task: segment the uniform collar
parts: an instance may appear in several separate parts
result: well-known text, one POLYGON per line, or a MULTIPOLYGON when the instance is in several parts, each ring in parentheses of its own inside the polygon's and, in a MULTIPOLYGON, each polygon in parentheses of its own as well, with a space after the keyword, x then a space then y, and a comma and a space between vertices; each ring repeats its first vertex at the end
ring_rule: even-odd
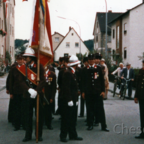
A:
POLYGON ((47 75, 49 71, 49 68, 46 72, 47 75))
POLYGON ((75 73, 75 69, 73 67, 70 67, 72 70, 73 75, 75 73))

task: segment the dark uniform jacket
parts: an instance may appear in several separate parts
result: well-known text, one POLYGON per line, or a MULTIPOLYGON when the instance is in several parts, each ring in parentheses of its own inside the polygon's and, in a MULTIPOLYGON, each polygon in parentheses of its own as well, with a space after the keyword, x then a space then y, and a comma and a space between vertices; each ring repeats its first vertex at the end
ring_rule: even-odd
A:
MULTIPOLYGON (((43 94, 42 91, 43 87, 44 89, 45 84, 46 80, 45 82, 44 69, 43 67, 40 63, 40 81, 38 85, 37 86, 33 84, 29 81, 29 85, 28 83, 27 85, 26 78, 23 74, 19 79, 19 82, 21 87, 22 87, 24 92, 28 92, 28 89, 31 88, 35 89, 39 94, 43 94)), ((30 69, 37 74, 37 64, 33 64, 35 65, 30 69)), ((27 93, 23 96, 25 97, 29 97, 27 94, 27 93)))
POLYGON ((16 67, 16 66, 12 68, 11 67, 10 74, 9 78, 10 76, 9 81, 9 90, 10 94, 14 95, 15 94, 23 94, 23 88, 21 87, 18 79, 21 77, 22 77, 22 75, 18 70, 16 67))
POLYGON ((136 87, 135 98, 142 99, 144 99, 144 69, 140 69, 138 75, 136 83, 136 87))
POLYGON ((103 92, 105 92, 104 77, 102 73, 102 70, 100 66, 94 65, 91 67, 92 66, 88 66, 84 68, 83 67, 82 74, 82 92, 88 94, 95 94, 103 92))
POLYGON ((59 90, 60 90, 62 85, 63 75, 67 68, 63 66, 60 70, 58 76, 58 80, 59 90))
POLYGON ((53 99, 54 101, 56 90, 56 76, 54 72, 50 71, 49 70, 48 74, 45 74, 46 82, 44 90, 45 91, 45 95, 48 100, 53 99))
MULTIPOLYGON (((129 79, 134 79, 135 75, 134 74, 134 70, 131 68, 130 67, 129 74, 129 79)), ((124 76, 124 78, 127 78, 127 68, 124 68, 121 73, 121 76, 124 76)))
POLYGON ((62 87, 61 86, 62 95, 61 95, 62 97, 66 102, 73 101, 74 103, 78 101, 78 87, 77 82, 76 75, 71 68, 69 68, 64 72, 63 76, 62 87))

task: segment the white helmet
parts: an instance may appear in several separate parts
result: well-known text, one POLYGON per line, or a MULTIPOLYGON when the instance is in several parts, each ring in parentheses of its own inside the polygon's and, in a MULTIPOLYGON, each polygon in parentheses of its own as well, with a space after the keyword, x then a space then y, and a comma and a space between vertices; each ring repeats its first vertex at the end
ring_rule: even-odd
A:
POLYGON ((77 57, 78 56, 72 55, 69 59, 69 61, 68 66, 72 66, 75 65, 80 64, 80 62, 77 57))
POLYGON ((28 56, 35 57, 35 51, 31 48, 27 47, 29 48, 26 48, 25 53, 24 52, 23 56, 28 56))

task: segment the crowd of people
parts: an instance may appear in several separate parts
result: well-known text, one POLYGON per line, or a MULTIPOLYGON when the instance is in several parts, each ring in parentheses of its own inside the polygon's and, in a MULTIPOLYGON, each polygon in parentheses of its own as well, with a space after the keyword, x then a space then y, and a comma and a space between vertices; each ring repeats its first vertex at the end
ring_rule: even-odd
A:
MULTIPOLYGON (((78 136, 76 128, 77 119, 78 111, 78 97, 81 96, 80 103, 80 113, 79 117, 84 117, 84 106, 86 103, 86 114, 87 130, 92 131, 94 126, 101 124, 101 130, 106 132, 110 132, 107 128, 104 106, 103 100, 107 99, 108 90, 109 88, 108 69, 105 61, 99 53, 91 54, 84 58, 82 63, 74 54, 69 57, 59 57, 59 64, 55 63, 49 64, 44 67, 40 64, 40 80, 38 85, 36 81, 37 73, 37 59, 35 55, 35 51, 31 48, 27 48, 24 54, 21 54, 16 57, 16 62, 12 65, 7 78, 6 85, 6 90, 7 94, 10 94, 10 99, 8 115, 8 121, 11 122, 14 127, 14 131, 18 131, 22 127, 25 131, 25 136, 23 142, 29 141, 32 139, 33 123, 33 115, 37 115, 36 114, 37 108, 36 100, 37 102, 37 93, 40 97, 39 104, 39 125, 38 140, 42 142, 43 125, 45 124, 49 130, 53 130, 52 123, 53 115, 60 115, 60 142, 67 142, 67 135, 69 136, 69 140, 77 140, 82 142, 83 138, 78 136), (55 96, 58 89, 58 108, 59 109, 55 110, 55 96), (56 78, 55 69, 59 70, 58 76, 56 78), (35 114, 33 110, 35 107, 35 114)), ((120 64, 120 67, 113 74, 117 72, 122 77, 120 78, 126 77, 127 78, 134 77, 133 73, 129 68, 128 70, 122 69, 120 64)), ((139 96, 138 91, 136 94, 135 102, 138 103, 139 96)), ((144 137, 144 131, 142 130, 140 137, 144 137)), ((142 68, 141 73, 144 77, 143 69, 142 68)), ((131 96, 131 88, 129 91, 129 96, 131 96)), ((142 106, 142 111, 144 111, 144 107, 142 106)), ((141 94, 144 94, 142 90, 141 94)), ((144 116, 142 115, 142 121, 144 116)), ((142 126, 143 129, 143 123, 142 126)))

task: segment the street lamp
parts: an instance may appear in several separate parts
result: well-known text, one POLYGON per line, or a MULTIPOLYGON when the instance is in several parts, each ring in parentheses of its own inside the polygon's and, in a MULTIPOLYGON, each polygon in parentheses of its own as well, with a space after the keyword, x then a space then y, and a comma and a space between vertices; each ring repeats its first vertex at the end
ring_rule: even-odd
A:
POLYGON ((57 16, 57 17, 62 19, 74 21, 79 27, 79 31, 80 39, 79 48, 80 58, 81 56, 81 30, 80 26, 77 21, 76 21, 72 19, 67 18, 59 16, 57 16))
POLYGON ((108 21, 107 12, 107 1, 105 0, 106 8, 106 19, 105 26, 106 30, 105 41, 105 53, 107 59, 107 19, 108 21))

